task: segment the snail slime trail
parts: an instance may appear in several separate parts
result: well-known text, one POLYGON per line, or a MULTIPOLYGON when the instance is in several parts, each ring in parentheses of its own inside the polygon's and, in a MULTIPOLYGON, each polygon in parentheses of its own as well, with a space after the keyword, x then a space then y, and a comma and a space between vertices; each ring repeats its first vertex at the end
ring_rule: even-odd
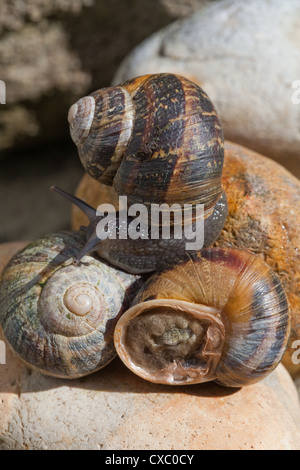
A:
POLYGON ((99 241, 104 240, 108 238, 112 240, 120 239, 124 240, 129 238, 133 240, 141 239, 148 240, 168 240, 172 239, 177 240, 186 240, 185 245, 185 250, 201 250, 204 244, 204 205, 198 204, 194 208, 192 204, 184 204, 183 208, 178 204, 150 204, 150 214, 147 206, 143 204, 133 204, 127 208, 127 196, 119 196, 119 208, 118 213, 113 205, 107 203, 99 205, 95 214, 100 218, 96 228, 96 233, 99 241))

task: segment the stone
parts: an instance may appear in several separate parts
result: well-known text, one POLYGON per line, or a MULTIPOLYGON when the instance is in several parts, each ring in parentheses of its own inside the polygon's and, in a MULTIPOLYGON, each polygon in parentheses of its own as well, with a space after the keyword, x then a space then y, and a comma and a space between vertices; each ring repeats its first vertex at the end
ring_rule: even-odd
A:
POLYGON ((120 62, 133 47, 151 34, 179 17, 195 11, 208 3, 208 0, 176 0, 174 7, 169 0, 135 0, 130 2, 130 6, 121 0, 111 0, 107 2, 91 0, 49 0, 45 3, 38 0, 20 0, 16 3, 9 0, 2 0, 0 6, 0 79, 6 83, 6 105, 1 107, 0 124, 1 129, 0 142, 1 155, 10 156, 7 150, 30 148, 45 143, 68 142, 68 133, 67 112, 71 104, 81 97, 101 87, 108 86, 120 62))
POLYGON ((148 73, 171 72, 184 75, 200 84, 212 100, 221 119, 226 139, 239 143, 277 160, 300 177, 299 153, 300 141, 299 123, 300 119, 300 55, 299 42, 300 20, 300 6, 298 0, 274 0, 270 1, 250 0, 244 3, 237 0, 226 0, 212 3, 191 15, 163 28, 141 43, 126 57, 113 78, 113 83, 116 84, 132 77, 148 73))
POLYGON ((70 381, 51 378, 32 371, 11 356, 5 369, 0 365, 1 376, 0 389, 0 449, 29 450, 89 450, 93 449, 126 450, 142 449, 163 450, 251 450, 298 450, 300 446, 300 417, 298 396, 292 379, 281 364, 262 382, 240 389, 226 389, 213 383, 195 386, 170 388, 149 383, 135 376, 117 359, 100 372, 79 380, 70 381))
POLYGON ((293 355, 295 351, 293 341, 300 339, 300 279, 299 274, 300 250, 300 181, 281 165, 274 161, 242 146, 227 142, 225 146, 225 158, 223 174, 223 184, 228 200, 229 212, 225 226, 215 245, 220 246, 233 246, 248 250, 261 257, 279 276, 288 297, 292 322, 292 328, 289 344, 283 362, 291 374, 296 376, 300 371, 300 365, 294 363, 293 355))

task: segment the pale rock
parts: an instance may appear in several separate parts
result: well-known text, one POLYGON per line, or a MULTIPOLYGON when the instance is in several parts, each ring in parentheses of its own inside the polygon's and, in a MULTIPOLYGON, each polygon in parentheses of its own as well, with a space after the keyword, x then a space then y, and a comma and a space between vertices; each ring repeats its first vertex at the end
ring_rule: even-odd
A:
POLYGON ((115 450, 152 449, 162 450, 167 449, 183 450, 226 449, 291 450, 300 449, 300 415, 298 397, 292 380, 282 364, 262 382, 238 390, 224 388, 213 383, 186 387, 170 387, 151 384, 135 376, 117 359, 100 372, 84 378, 72 381, 51 378, 30 370, 11 356, 5 369, 1 369, 0 408, 0 449, 43 449, 58 450, 111 449, 115 450))

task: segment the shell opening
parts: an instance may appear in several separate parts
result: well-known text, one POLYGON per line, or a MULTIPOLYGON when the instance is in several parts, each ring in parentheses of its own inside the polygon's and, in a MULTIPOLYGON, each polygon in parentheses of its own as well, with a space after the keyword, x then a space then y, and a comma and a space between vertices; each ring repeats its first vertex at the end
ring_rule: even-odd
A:
POLYGON ((224 326, 216 309, 201 305, 190 306, 186 301, 174 301, 172 305, 169 301, 159 300, 161 301, 149 301, 131 308, 121 318, 117 325, 115 335, 115 343, 117 351, 122 359, 129 368, 142 377, 153 382, 178 385, 183 384, 204 382, 215 378, 214 373, 219 361, 222 352, 225 336, 224 326))

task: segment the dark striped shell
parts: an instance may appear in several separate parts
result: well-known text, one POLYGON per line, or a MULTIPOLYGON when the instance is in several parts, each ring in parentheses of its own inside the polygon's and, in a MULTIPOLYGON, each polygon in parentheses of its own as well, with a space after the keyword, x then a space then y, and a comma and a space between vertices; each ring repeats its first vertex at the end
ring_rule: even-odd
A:
POLYGON ((74 256, 84 243, 84 236, 77 232, 63 232, 49 235, 30 244, 13 257, 3 272, 0 284, 0 322, 5 338, 12 348, 27 364, 43 373, 57 377, 74 378, 89 374, 103 367, 116 356, 113 340, 114 325, 136 292, 140 277, 124 273, 92 256, 85 256, 78 267, 72 263, 74 256))
POLYGON ((221 178, 224 155, 222 128, 219 119, 212 103, 204 91, 197 85, 185 78, 171 74, 155 74, 142 76, 125 82, 118 86, 101 89, 81 99, 70 108, 69 119, 72 138, 77 145, 80 158, 85 169, 92 177, 105 184, 113 184, 118 194, 127 195, 129 204, 138 203, 203 204, 206 216, 210 215, 222 192, 221 178))
POLYGON ((238 387, 257 382, 271 372, 279 363, 286 349, 290 328, 290 320, 287 299, 279 279, 267 265, 258 257, 248 252, 236 249, 212 248, 184 258, 179 264, 149 278, 136 297, 131 308, 125 312, 116 325, 114 338, 117 351, 122 360, 133 372, 150 381, 175 385, 206 382, 213 380, 224 386, 238 387))

